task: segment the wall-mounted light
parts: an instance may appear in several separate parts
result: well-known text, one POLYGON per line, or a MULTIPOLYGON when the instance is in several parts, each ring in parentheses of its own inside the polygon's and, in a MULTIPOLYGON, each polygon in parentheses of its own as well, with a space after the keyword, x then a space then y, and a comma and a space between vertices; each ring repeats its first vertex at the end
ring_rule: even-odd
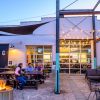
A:
POLYGON ((9 47, 11 48, 13 48, 16 47, 12 44, 11 43, 9 47))

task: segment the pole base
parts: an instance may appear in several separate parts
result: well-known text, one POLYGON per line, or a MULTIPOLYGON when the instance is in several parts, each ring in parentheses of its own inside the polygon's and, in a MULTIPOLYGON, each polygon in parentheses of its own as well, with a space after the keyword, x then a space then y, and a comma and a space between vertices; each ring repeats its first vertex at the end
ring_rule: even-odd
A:
POLYGON ((55 95, 56 94, 61 94, 59 93, 61 92, 57 91, 54 90, 55 95))

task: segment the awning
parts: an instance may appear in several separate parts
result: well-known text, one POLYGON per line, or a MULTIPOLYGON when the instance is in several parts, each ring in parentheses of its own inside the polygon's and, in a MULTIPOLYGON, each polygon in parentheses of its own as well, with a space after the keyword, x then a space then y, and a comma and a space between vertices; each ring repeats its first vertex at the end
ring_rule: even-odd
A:
POLYGON ((0 31, 5 32, 6 32, 18 35, 25 35, 32 34, 33 31, 42 25, 46 24, 47 22, 38 24, 33 25, 21 26, 14 26, 16 27, 13 26, 9 27, 11 26, 4 27, 0 27, 0 31))

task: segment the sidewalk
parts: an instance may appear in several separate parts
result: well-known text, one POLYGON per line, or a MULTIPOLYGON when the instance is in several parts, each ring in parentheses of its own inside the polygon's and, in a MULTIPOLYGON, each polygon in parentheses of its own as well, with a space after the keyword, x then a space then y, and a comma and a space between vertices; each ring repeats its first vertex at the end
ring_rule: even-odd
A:
MULTIPOLYGON (((44 84, 40 84, 39 87, 39 89, 38 90, 32 89, 16 90, 14 90, 14 100, 86 100, 90 92, 87 84, 85 80, 85 77, 82 75, 69 75, 65 73, 64 73, 60 75, 61 79, 61 94, 59 95, 55 95, 54 92, 54 77, 51 76, 51 77, 46 80, 44 84)), ((93 100, 93 96, 92 95, 94 94, 92 94, 90 100, 93 100)))

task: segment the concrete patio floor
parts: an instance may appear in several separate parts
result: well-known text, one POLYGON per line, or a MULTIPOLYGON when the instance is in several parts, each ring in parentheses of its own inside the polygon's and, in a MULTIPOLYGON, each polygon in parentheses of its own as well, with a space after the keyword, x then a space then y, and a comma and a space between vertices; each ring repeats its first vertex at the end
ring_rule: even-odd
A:
MULTIPOLYGON (((17 90, 15 88, 14 93, 14 100, 87 100, 88 97, 90 92, 89 88, 86 82, 85 77, 84 75, 69 75, 65 73, 63 73, 59 76, 61 76, 61 94, 58 95, 54 94, 54 78, 51 74, 50 78, 46 79, 44 84, 39 84, 39 89, 37 90, 33 89, 29 89, 17 90)), ((95 97, 93 98, 94 93, 92 93, 91 98, 88 100, 95 100, 95 97)))

